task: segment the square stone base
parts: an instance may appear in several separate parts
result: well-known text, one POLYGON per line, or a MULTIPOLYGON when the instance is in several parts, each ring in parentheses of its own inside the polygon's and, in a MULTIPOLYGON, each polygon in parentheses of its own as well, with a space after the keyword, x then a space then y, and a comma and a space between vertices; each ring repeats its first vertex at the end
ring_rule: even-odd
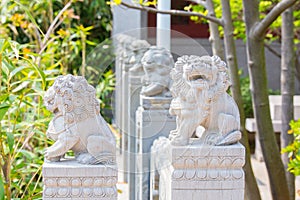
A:
POLYGON ((43 192, 43 200, 55 200, 53 199, 62 200, 66 200, 73 199, 71 200, 87 199, 91 200, 95 199, 100 200, 117 200, 117 190, 116 186, 117 180, 117 169, 116 165, 84 165, 79 163, 75 160, 64 160, 60 162, 44 162, 42 172, 44 185, 43 192))
POLYGON ((244 200, 244 195, 245 179, 244 172, 242 168, 245 163, 245 148, 240 143, 232 145, 224 146, 203 146, 199 145, 175 146, 170 145, 170 154, 171 152, 170 166, 160 169, 160 182, 161 180, 165 188, 160 188, 160 199, 175 200, 189 199, 190 200, 203 199, 208 200, 225 199, 244 200))

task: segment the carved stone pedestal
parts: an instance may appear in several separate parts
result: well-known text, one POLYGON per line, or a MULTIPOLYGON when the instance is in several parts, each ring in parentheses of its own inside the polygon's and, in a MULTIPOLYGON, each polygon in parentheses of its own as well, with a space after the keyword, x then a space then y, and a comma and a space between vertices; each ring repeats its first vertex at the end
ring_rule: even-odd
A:
POLYGON ((117 180, 117 169, 116 165, 86 165, 80 164, 74 160, 64 160, 60 162, 50 162, 52 163, 45 162, 42 169, 44 187, 43 192, 43 200, 70 200, 68 199, 77 200, 81 200, 85 199, 94 200, 117 200, 117 190, 116 186, 117 180))
POLYGON ((142 106, 139 107, 136 113, 137 128, 137 133, 138 139, 137 143, 138 151, 137 164, 138 172, 136 181, 137 193, 136 199, 143 200, 149 200, 150 188, 150 170, 151 148, 152 144, 154 140, 161 136, 167 137, 170 131, 176 128, 175 116, 171 116, 168 111, 171 99, 172 98, 160 97, 146 97, 141 95, 140 100, 142 106))
POLYGON ((244 196, 245 176, 242 168, 245 162, 245 148, 240 143, 226 146, 206 146, 194 145, 180 146, 164 145, 163 152, 159 152, 155 153, 162 158, 153 158, 161 162, 166 166, 162 166, 159 170, 160 178, 160 186, 159 190, 160 196, 160 200, 178 200, 187 199, 191 200, 202 199, 208 200, 225 199, 243 200, 244 196), (166 165, 166 157, 169 157, 169 165, 166 165))

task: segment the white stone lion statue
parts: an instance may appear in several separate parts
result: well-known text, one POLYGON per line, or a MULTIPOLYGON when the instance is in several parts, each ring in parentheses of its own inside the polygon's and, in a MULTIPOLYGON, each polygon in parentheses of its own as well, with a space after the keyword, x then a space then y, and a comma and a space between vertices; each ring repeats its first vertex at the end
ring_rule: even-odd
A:
POLYGON ((171 72, 171 77, 173 80, 173 84, 171 88, 171 93, 174 98, 171 103, 169 113, 177 116, 176 122, 177 126, 176 130, 171 131, 169 137, 172 145, 187 145, 194 134, 199 137, 204 144, 217 145, 226 145, 236 143, 241 139, 239 110, 232 97, 226 92, 231 83, 228 74, 228 70, 225 63, 218 56, 201 56, 183 56, 179 58, 171 72))
POLYGON ((174 61, 170 51, 162 47, 155 46, 151 46, 147 52, 143 56, 141 60, 143 67, 145 75, 144 74, 143 80, 144 86, 142 87, 141 94, 148 97, 155 96, 163 96, 168 97, 170 96, 169 87, 171 79, 170 78, 170 72, 174 65, 174 61))
POLYGON ((84 164, 115 164, 115 139, 107 124, 100 114, 100 110, 99 101, 96 97, 95 89, 81 76, 65 75, 67 76, 59 76, 51 87, 47 91, 44 98, 45 104, 48 110, 54 113, 54 117, 49 124, 47 132, 47 136, 56 142, 46 150, 45 155, 46 160, 51 161, 58 161, 63 158, 66 152, 70 150, 73 150, 77 161, 84 164))

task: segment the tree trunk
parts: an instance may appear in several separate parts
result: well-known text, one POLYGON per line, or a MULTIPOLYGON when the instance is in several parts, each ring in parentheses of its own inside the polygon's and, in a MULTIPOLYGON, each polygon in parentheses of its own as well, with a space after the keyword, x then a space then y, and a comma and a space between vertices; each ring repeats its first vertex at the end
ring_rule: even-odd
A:
POLYGON ((259 35, 261 32, 254 31, 260 23, 259 16, 259 1, 247 0, 243 0, 244 12, 244 17, 246 26, 247 48, 248 71, 249 71, 251 87, 251 93, 253 102, 254 114, 256 121, 259 139, 261 144, 262 151, 268 172, 272 196, 274 200, 288 200, 289 196, 284 169, 279 152, 271 120, 268 96, 267 80, 264 47, 264 34, 259 35))
MULTIPOLYGON (((209 40, 212 46, 212 49, 213 55, 217 55, 218 56, 223 60, 224 60, 224 49, 222 45, 222 40, 221 42, 220 34, 218 28, 218 24, 214 23, 215 22, 208 21, 209 25, 210 35, 209 40)), ((208 15, 214 17, 215 17, 215 13, 213 1, 211 0, 206 0, 206 8, 208 11, 208 15)))
MULTIPOLYGON (((293 140, 293 135, 287 133, 290 129, 289 122, 294 119, 293 106, 294 84, 294 79, 295 75, 294 71, 295 65, 294 41, 293 22, 293 8, 291 7, 282 13, 282 24, 281 59, 281 85, 282 105, 281 110, 282 108, 281 120, 282 124, 281 129, 281 147, 283 148, 290 144, 293 140)), ((288 153, 285 153, 280 156, 284 165, 290 197, 291 200, 295 198, 295 178, 293 174, 287 171, 289 160, 288 153)))
POLYGON ((295 64, 295 76, 298 83, 300 86, 300 59, 299 61, 300 53, 300 46, 298 43, 297 47, 298 45, 297 49, 299 50, 296 51, 295 64))
POLYGON ((246 162, 244 167, 245 175, 246 188, 245 189, 245 199, 250 200, 259 200, 261 199, 259 191, 255 177, 252 169, 251 162, 251 156, 249 144, 248 139, 248 134, 245 128, 245 117, 241 92, 240 85, 238 70, 237 58, 235 44, 233 36, 233 28, 231 12, 230 3, 228 0, 222 0, 222 14, 224 22, 224 39, 225 45, 226 59, 229 69, 232 81, 232 88, 231 86, 232 95, 237 104, 239 108, 240 114, 241 129, 242 133, 242 138, 241 143, 245 146, 246 150, 246 162))

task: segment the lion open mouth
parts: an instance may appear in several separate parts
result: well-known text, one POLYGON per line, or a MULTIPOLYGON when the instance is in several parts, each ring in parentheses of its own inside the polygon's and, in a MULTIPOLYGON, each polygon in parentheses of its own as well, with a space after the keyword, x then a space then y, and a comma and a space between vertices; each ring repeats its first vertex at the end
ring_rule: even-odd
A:
POLYGON ((207 78, 203 75, 192 75, 190 76, 189 77, 189 81, 198 81, 206 79, 207 78))
POLYGON ((210 79, 210 76, 209 76, 195 72, 193 74, 193 72, 191 73, 186 73, 186 79, 190 85, 198 88, 202 88, 207 86, 210 79))

